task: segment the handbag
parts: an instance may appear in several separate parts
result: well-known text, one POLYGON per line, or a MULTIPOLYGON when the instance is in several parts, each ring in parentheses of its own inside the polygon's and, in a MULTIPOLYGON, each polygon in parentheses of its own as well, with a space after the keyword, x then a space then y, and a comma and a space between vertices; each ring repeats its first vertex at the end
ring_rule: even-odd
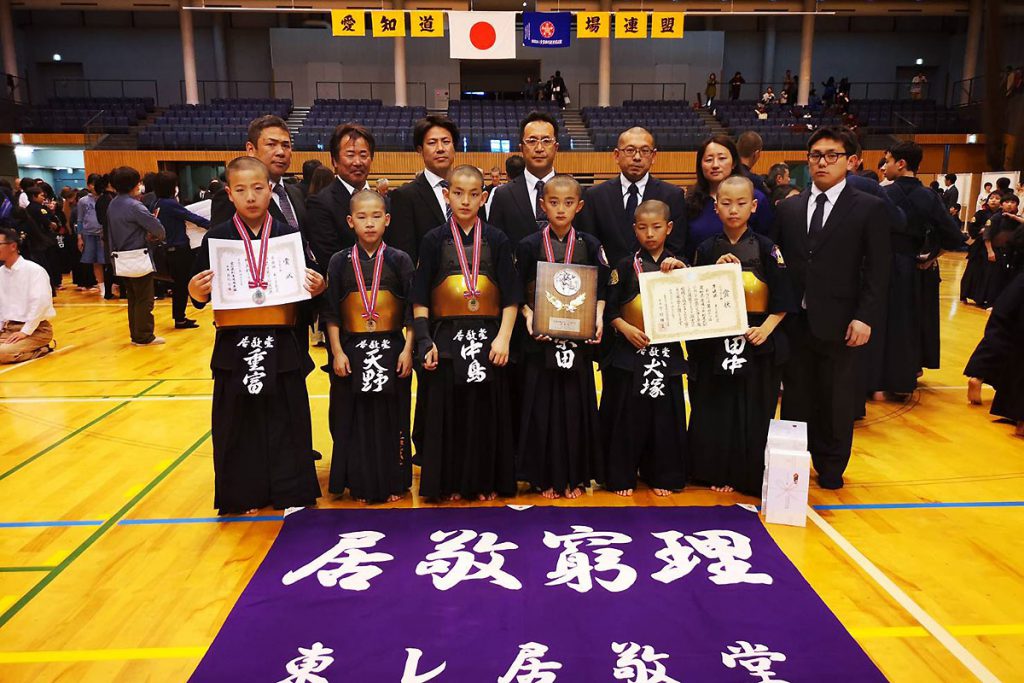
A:
POLYGON ((163 241, 158 243, 152 243, 149 247, 154 269, 154 278, 157 280, 170 282, 174 280, 170 270, 169 254, 174 248, 170 247, 163 241))
POLYGON ((567 104, 571 104, 571 100, 569 95, 567 93, 564 98, 564 102, 567 104))
POLYGON ((154 271, 153 263, 150 256, 150 250, 145 248, 131 250, 111 252, 115 276, 133 278, 142 277, 154 271))

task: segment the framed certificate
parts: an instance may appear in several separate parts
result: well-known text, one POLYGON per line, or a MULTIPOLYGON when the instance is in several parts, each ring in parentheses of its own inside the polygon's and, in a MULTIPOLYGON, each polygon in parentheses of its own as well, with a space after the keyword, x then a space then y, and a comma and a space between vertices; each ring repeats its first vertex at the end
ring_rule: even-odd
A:
POLYGON ((287 235, 269 238, 266 271, 267 288, 263 295, 254 298, 254 291, 248 287, 250 273, 245 250, 245 243, 239 240, 209 239, 210 264, 214 274, 211 293, 211 303, 214 310, 224 310, 273 306, 310 299, 310 293, 304 288, 306 263, 300 233, 292 233, 287 235))
POLYGON ((533 332, 560 339, 584 340, 593 338, 596 333, 597 295, 597 280, 598 270, 596 266, 556 263, 542 261, 537 263, 537 274, 535 286, 533 332))
POLYGON ((748 326, 741 266, 737 264, 723 264, 672 270, 668 273, 652 272, 639 274, 639 279, 645 330, 653 344, 739 335, 746 333, 748 326))

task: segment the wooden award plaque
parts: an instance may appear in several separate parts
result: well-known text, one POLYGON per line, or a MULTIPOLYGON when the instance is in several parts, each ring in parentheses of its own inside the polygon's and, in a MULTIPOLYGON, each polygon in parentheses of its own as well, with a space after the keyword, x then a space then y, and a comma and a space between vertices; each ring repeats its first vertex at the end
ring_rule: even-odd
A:
POLYGON ((545 262, 538 262, 535 289, 533 328, 535 334, 542 334, 558 339, 584 340, 591 339, 596 335, 597 293, 598 268, 593 266, 545 262))

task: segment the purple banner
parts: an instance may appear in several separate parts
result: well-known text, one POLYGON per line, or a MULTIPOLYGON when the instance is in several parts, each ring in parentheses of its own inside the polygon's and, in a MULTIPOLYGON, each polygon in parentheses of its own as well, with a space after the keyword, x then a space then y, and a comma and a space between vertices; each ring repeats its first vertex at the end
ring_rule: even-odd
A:
POLYGON ((871 682, 886 680, 768 535, 756 514, 738 507, 526 507, 417 509, 413 510, 304 510, 289 516, 273 546, 191 679, 192 683, 221 683, 228 681, 299 683, 486 683, 591 683, 626 680, 634 683, 871 682))

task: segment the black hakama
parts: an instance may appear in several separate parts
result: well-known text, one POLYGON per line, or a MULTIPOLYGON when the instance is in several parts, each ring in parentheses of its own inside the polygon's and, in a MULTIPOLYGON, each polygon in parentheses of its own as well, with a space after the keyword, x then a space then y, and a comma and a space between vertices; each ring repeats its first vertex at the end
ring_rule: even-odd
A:
POLYGON ((883 391, 899 394, 910 394, 915 390, 917 383, 917 374, 921 367, 921 349, 923 317, 920 308, 922 301, 922 282, 915 257, 909 254, 895 253, 891 257, 890 274, 885 321, 873 330, 864 358, 869 379, 868 392, 883 391))
POLYGON ((974 240, 969 246, 966 259, 967 263, 960 284, 960 299, 965 302, 969 300, 979 304, 983 301, 984 279, 987 261, 987 252, 982 235, 986 223, 993 214, 987 208, 977 212, 968 223, 968 234, 974 240))
MULTIPOLYGON (((723 363, 727 360, 726 337, 687 342, 689 361, 688 387, 691 407, 689 433, 693 481, 712 486, 730 486, 744 494, 760 496, 762 485, 768 427, 775 415, 781 382, 783 364, 788 360, 790 347, 780 324, 762 345, 756 346, 746 341, 742 356, 747 361, 733 374, 723 363)), ((771 240, 748 230, 734 246, 723 233, 708 239, 698 248, 695 265, 712 265, 724 254, 733 253, 741 260, 744 270, 750 270, 767 285, 769 294, 765 313, 748 313, 749 326, 760 326, 770 313, 788 313, 797 309, 781 253, 771 240)))
POLYGON ((917 307, 921 314, 921 351, 920 362, 922 368, 933 369, 940 369, 941 342, 940 327, 940 288, 941 278, 939 265, 936 263, 926 270, 919 270, 920 285, 919 292, 920 302, 917 307))
POLYGON ((1024 421, 1024 356, 1021 351, 1024 347, 1024 274, 1018 274, 1005 290, 991 312, 983 337, 971 357, 964 371, 966 376, 980 379, 997 390, 991 408, 991 414, 1017 422, 1024 421))
MULTIPOLYGON (((517 450, 516 468, 519 479, 527 481, 533 489, 563 491, 590 486, 593 479, 601 479, 602 451, 593 357, 595 347, 582 341, 568 342, 561 352, 573 354, 571 368, 561 368, 555 360, 556 341, 539 342, 526 336, 523 340, 523 353, 521 383, 522 398, 517 450)), ((603 301, 610 271, 599 241, 592 235, 576 230, 571 263, 598 267, 596 300, 603 301)), ((524 237, 516 247, 516 261, 524 291, 533 292, 538 262, 546 260, 543 237, 546 233, 542 231, 524 237)), ((569 233, 561 240, 551 231, 550 238, 555 262, 563 262, 568 248, 569 233)), ((527 302, 533 308, 535 302, 531 300, 527 302)))
MULTIPOLYGON (((683 490, 687 480, 687 460, 686 405, 682 377, 687 368, 681 344, 651 345, 642 350, 636 348, 611 325, 612 321, 623 318, 622 306, 636 301, 639 294, 639 284, 634 264, 634 256, 628 256, 619 263, 611 279, 605 311, 605 352, 602 364, 602 392, 599 413, 601 439, 604 453, 602 485, 608 490, 617 491, 636 488, 638 478, 650 487, 671 490, 683 490), (652 392, 649 386, 645 387, 644 379, 657 381, 660 389, 652 392)), ((646 251, 640 250, 641 267, 644 272, 657 272, 663 259, 674 256, 665 250, 656 262, 646 251)))

